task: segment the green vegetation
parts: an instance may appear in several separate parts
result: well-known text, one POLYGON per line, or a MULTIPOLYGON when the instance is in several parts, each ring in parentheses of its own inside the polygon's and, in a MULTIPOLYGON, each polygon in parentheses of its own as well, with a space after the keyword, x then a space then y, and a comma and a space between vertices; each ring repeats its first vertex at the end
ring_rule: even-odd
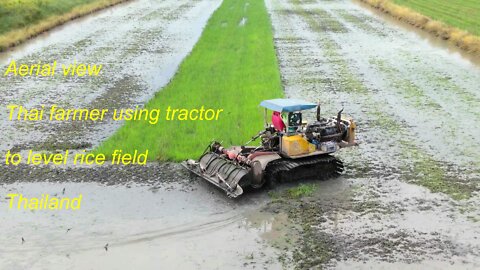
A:
POLYGON ((280 191, 269 191, 268 194, 272 201, 282 201, 288 199, 298 199, 303 197, 312 195, 318 187, 314 184, 301 184, 297 186, 286 190, 280 191))
POLYGON ((12 1, 2 1, 0 11, 0 34, 3 34, 12 30, 32 25, 51 16, 58 15, 71 11, 74 7, 100 0, 14 0, 12 1))
POLYGON ((475 0, 455 0, 451 1, 443 0, 432 0, 428 1, 412 0, 359 0, 367 3, 372 6, 389 14, 392 16, 433 34, 445 40, 448 40, 461 48, 474 54, 480 54, 480 24, 478 17, 480 14, 480 3, 475 0))
POLYGON ((312 184, 300 184, 300 185, 294 188, 291 188, 287 190, 287 193, 289 197, 294 199, 306 196, 310 196, 316 189, 316 185, 312 184))
POLYGON ((66 22, 97 10, 122 2, 129 0, 0 0, 0 51, 17 44, 25 40, 66 22))
POLYGON ((480 1, 476 0, 432 0, 428 1, 422 0, 393 0, 394 3, 408 7, 425 15, 435 20, 437 20, 447 24, 480 36, 480 1))
POLYGON ((472 183, 459 180, 454 177, 449 177, 447 173, 440 163, 427 155, 414 148, 411 142, 406 140, 399 141, 406 148, 412 149, 408 153, 406 152, 402 153, 403 158, 407 160, 411 160, 415 161, 411 165, 410 171, 414 174, 410 176, 412 182, 419 184, 427 188, 433 192, 441 192, 450 195, 453 199, 458 200, 468 199, 476 189, 476 183, 472 183))
POLYGON ((149 159, 172 160, 180 160, 199 156, 201 152, 212 139, 217 139, 227 145, 243 143, 263 128, 263 114, 258 105, 262 99, 282 97, 281 81, 274 47, 270 21, 263 1, 225 0, 220 7, 211 17, 200 39, 189 56, 184 61, 172 81, 151 100, 146 105, 146 109, 158 108, 164 112, 167 107, 193 109, 201 107, 224 110, 217 121, 166 121, 165 117, 154 126, 145 121, 129 121, 95 151, 110 154, 116 149, 120 148, 125 152, 133 153, 135 149, 142 151, 149 150, 149 159))

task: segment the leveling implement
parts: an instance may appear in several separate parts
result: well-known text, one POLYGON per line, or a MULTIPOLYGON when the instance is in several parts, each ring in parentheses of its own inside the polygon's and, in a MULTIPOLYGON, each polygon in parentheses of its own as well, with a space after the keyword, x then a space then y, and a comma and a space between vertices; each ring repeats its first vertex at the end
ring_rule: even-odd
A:
POLYGON ((186 160, 182 164, 185 168, 223 190, 231 197, 237 197, 243 193, 244 188, 250 188, 257 189, 268 183, 306 179, 324 179, 340 175, 344 171, 343 163, 331 155, 341 148, 357 145, 355 141, 355 133, 356 123, 351 119, 342 119, 342 109, 336 117, 324 118, 320 117, 320 105, 296 99, 275 99, 262 101, 260 105, 265 108, 265 130, 261 131, 243 146, 234 146, 226 148, 217 142, 212 142, 197 161, 193 160, 186 160), (302 118, 302 110, 317 108, 316 121, 309 123, 304 122, 302 118), (273 111, 272 124, 267 122, 267 109, 273 111), (257 146, 247 146, 252 142, 261 137, 261 144, 257 146), (286 124, 282 118, 281 113, 286 114, 286 124))

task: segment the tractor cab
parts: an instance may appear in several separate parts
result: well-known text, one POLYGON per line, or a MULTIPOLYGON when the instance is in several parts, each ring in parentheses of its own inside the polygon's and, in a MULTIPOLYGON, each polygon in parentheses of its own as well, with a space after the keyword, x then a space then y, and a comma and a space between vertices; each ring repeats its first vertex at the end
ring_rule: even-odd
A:
MULTIPOLYGON (((272 131, 272 126, 267 122, 268 110, 273 110, 272 123, 278 137, 278 142, 279 152, 284 156, 291 158, 299 158, 314 155, 326 154, 335 152, 341 147, 355 145, 355 123, 351 120, 342 119, 341 116, 342 111, 339 112, 336 118, 325 119, 320 117, 320 105, 313 103, 297 99, 274 99, 261 101, 260 106, 265 108, 264 116, 266 129, 272 131), (317 120, 311 123, 303 122, 302 111, 317 108, 317 120), (286 120, 283 125, 278 123, 279 119, 274 117, 280 114, 286 114, 286 120)), ((272 136, 269 136, 268 142, 272 141, 272 136)))
POLYGON ((272 111, 287 115, 285 126, 285 130, 278 130, 288 135, 295 134, 302 125, 302 111, 309 109, 316 108, 317 104, 312 103, 304 101, 297 99, 274 99, 270 100, 264 100, 259 105, 265 108, 264 116, 265 120, 265 126, 268 127, 270 126, 267 119, 268 115, 268 110, 272 110, 272 111))

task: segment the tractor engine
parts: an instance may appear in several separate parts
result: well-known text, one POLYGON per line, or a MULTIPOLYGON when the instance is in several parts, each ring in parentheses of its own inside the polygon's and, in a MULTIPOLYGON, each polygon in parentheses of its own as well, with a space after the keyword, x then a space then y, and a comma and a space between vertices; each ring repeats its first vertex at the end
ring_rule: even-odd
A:
POLYGON ((310 142, 314 143, 314 141, 319 142, 334 141, 339 142, 346 137, 347 127, 344 123, 340 122, 338 125, 336 120, 332 119, 322 119, 322 121, 317 121, 311 124, 306 127, 305 135, 310 142))
POLYGON ((279 150, 280 142, 280 138, 278 134, 275 129, 276 128, 271 127, 267 127, 261 136, 261 142, 264 149, 264 150, 269 151, 277 151, 279 150))

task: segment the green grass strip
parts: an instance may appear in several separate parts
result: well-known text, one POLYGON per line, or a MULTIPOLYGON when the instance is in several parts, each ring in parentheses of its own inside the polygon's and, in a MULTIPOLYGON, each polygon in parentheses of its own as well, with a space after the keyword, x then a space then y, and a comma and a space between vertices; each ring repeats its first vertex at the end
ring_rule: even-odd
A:
POLYGON ((309 196, 313 194, 317 187, 316 185, 312 184, 301 184, 296 187, 288 189, 287 192, 289 198, 296 199, 306 196, 309 196))
POLYGON ((223 141, 224 145, 241 144, 263 128, 263 113, 258 104, 264 99, 281 97, 283 94, 270 21, 263 1, 225 0, 209 20, 200 39, 190 54, 183 62, 171 82, 145 105, 147 109, 158 108, 164 112, 167 107, 193 109, 201 107, 219 109, 225 109, 218 121, 165 121, 164 114, 156 125, 152 125, 145 121, 129 121, 95 151, 109 155, 116 149, 122 149, 124 153, 128 152, 149 150, 149 159, 168 160, 176 161, 199 156, 207 144, 213 139, 223 141), (244 17, 247 23, 240 24, 244 17))
POLYGON ((476 0, 431 0, 427 1, 423 0, 394 0, 393 2, 397 4, 406 6, 436 20, 443 22, 447 24, 467 31, 478 36, 480 35, 480 1, 476 0))
POLYGON ((60 15, 69 12, 75 7, 91 3, 100 0, 23 0, 2 0, 0 3, 0 34, 3 34, 12 30, 32 25, 42 20, 55 15, 60 15))

